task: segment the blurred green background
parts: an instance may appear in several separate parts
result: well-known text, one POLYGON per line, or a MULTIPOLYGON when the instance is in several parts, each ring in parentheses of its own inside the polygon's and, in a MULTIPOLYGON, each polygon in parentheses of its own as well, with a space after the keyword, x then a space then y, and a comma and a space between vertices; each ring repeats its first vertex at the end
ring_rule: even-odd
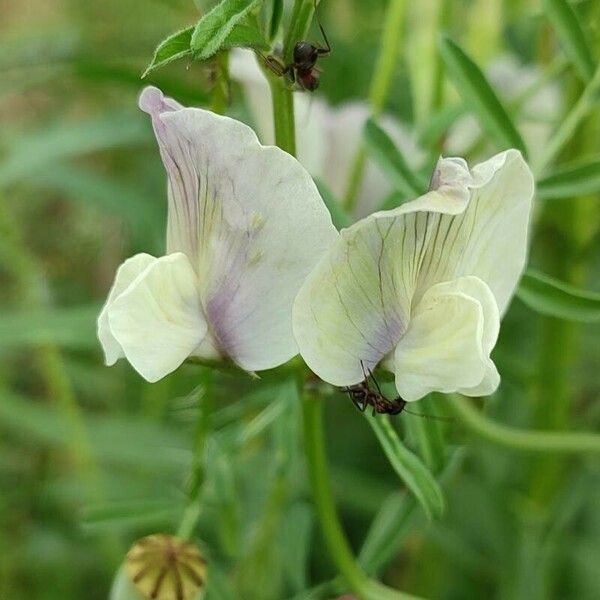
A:
MULTIPOLYGON (((137 251, 162 255, 166 208, 165 177, 149 122, 136 107, 141 74, 158 42, 171 32, 195 22, 207 3, 188 0, 26 0, 3 0, 0 27, 0 597, 7 600, 104 599, 127 548, 144 534, 175 530, 184 509, 198 421, 207 430, 201 516, 196 536, 212 562, 210 600, 336 597, 335 585, 304 593, 335 575, 314 519, 301 448, 299 400, 295 386, 283 376, 271 373, 255 381, 187 365, 157 384, 147 384, 124 362, 104 368, 94 322, 120 262, 137 251)), ((327 432, 335 496, 350 540, 366 566, 391 585, 433 599, 600 599, 600 475, 597 458, 528 455, 478 440, 458 421, 440 426, 452 460, 443 477, 448 508, 442 520, 430 524, 409 501, 368 426, 344 395, 331 389, 327 407, 327 432), (389 539, 374 557, 368 541, 384 535, 389 539), (402 528, 392 517, 407 508, 402 528)), ((515 298, 505 321, 494 357, 504 380, 498 393, 485 404, 492 419, 523 428, 597 431, 600 424, 600 328, 539 316, 515 298)), ((526 115, 514 116, 519 125, 537 119, 551 132, 584 89, 574 69, 560 64, 562 54, 554 32, 538 2, 523 0, 458 0, 447 3, 447 30, 490 76, 502 59, 526 66, 534 84, 550 68, 552 90, 526 115)), ((554 277, 600 292, 599 196, 538 200, 531 263, 554 277)), ((333 45, 317 95, 335 106, 350 100, 365 100, 383 28, 385 4, 382 0, 324 0, 319 13, 333 45)), ((408 3, 402 50, 386 112, 421 133, 433 119, 418 86, 437 46, 429 12, 439 2, 408 3)), ((183 61, 153 73, 147 80, 183 103, 205 106, 211 102, 211 66, 183 61)), ((600 154, 600 111, 596 106, 558 160, 564 164, 600 154)), ((596 0, 573 1, 595 56, 600 56, 600 8, 596 0)), ((418 450, 421 419, 404 414, 397 422, 408 445, 418 450)), ((233 83, 228 113, 252 121, 241 86, 233 83)), ((442 107, 457 105, 457 94, 449 83, 442 87, 442 107)), ((495 91, 509 103, 515 99, 506 80, 495 91)), ((444 147, 423 141, 427 155, 434 158, 444 147)), ((482 143, 470 145, 470 158, 482 156, 482 143)), ((429 405, 443 412, 444 399, 436 397, 429 405)))

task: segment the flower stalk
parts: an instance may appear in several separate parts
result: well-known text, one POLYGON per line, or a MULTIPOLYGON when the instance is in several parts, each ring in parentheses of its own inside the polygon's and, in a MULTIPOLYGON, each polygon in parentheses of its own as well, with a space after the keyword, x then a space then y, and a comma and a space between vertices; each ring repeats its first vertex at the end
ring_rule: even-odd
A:
POLYGON ((325 448, 322 399, 306 394, 303 403, 304 440, 310 480, 318 519, 330 554, 339 572, 353 592, 365 600, 410 600, 413 596, 391 589, 368 578, 358 565, 343 531, 338 517, 329 482, 330 481, 325 448))
POLYGON ((493 422, 477 410, 470 401, 459 395, 449 395, 450 406, 466 427, 482 438, 499 445, 521 451, 564 454, 595 454, 600 453, 600 435, 591 433, 551 432, 532 430, 520 430, 493 422))

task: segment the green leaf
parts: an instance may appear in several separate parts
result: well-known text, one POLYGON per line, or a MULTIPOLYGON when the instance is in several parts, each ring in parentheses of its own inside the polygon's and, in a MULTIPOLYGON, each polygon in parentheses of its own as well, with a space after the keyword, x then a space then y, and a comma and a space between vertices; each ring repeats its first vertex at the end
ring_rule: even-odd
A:
POLYGON ((339 201, 339 200, 334 197, 333 193, 325 182, 321 178, 316 178, 315 183, 321 196, 331 215, 333 223, 338 229, 349 227, 352 223, 352 219, 346 212, 339 201))
POLYGON ((534 270, 530 269, 524 274, 517 292, 517 297, 533 310, 544 315, 568 320, 591 323, 600 321, 600 294, 579 289, 571 285, 534 270))
POLYGON ((388 561, 395 555, 400 545, 400 540, 404 539, 409 532, 415 520, 417 504, 411 496, 401 492, 393 492, 384 501, 372 521, 360 551, 358 558, 360 564, 369 575, 375 574, 379 565, 388 561))
MULTIPOLYGON (((146 77, 151 71, 169 64, 179 59, 192 56, 192 36, 197 26, 191 26, 168 37, 160 43, 156 50, 151 62, 143 73, 142 78, 146 77)), ((249 22, 245 23, 240 22, 234 25, 218 48, 208 56, 196 57, 202 59, 207 58, 218 50, 236 47, 244 47, 265 50, 269 49, 269 44, 255 24, 249 22)))
POLYGON ((191 45, 192 35, 196 26, 190 26, 169 36, 160 43, 157 47, 150 63, 142 75, 142 78, 146 77, 152 70, 166 65, 176 60, 192 55, 191 45))
POLYGON ((526 147, 517 129, 481 71, 469 56, 454 42, 448 36, 442 36, 439 43, 440 51, 450 77, 466 105, 478 118, 482 126, 496 141, 502 148, 516 148, 526 155, 526 147))
POLYGON ((391 465, 404 483, 421 505, 429 519, 441 517, 444 509, 444 498, 440 487, 434 477, 417 456, 405 447, 400 440, 387 415, 371 416, 365 413, 365 417, 374 431, 391 465))
POLYGON ((592 78, 595 70, 594 59, 585 38, 584 32, 574 10, 566 0, 541 0, 544 10, 555 29, 566 56, 575 67, 585 82, 592 78))
POLYGON ((238 23, 254 8, 263 0, 224 0, 202 17, 195 27, 191 39, 191 49, 195 59, 204 60, 211 57, 223 47, 234 26, 238 23))
POLYGON ((552 199, 571 198, 600 193, 600 156, 597 156, 553 171, 553 174, 541 179, 537 183, 537 197, 540 199, 552 199))
POLYGON ((409 195, 416 196, 420 195, 426 190, 426 184, 417 177, 411 170, 403 156, 390 137, 373 119, 369 119, 365 124, 363 133, 367 150, 371 157, 387 176, 394 185, 401 191, 409 195))
POLYGON ((284 5, 284 0, 273 0, 273 4, 270 17, 269 32, 270 40, 272 40, 277 36, 283 15, 284 5))
POLYGON ((259 50, 267 50, 271 47, 268 42, 257 27, 251 24, 240 23, 235 26, 222 44, 221 49, 227 49, 235 47, 252 48, 259 50))

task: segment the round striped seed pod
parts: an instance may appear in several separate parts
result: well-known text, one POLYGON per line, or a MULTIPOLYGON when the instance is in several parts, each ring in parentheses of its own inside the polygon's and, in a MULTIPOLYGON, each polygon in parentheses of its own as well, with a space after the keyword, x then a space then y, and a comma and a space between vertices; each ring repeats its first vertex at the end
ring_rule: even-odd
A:
POLYGON ((206 562, 197 547, 188 541, 164 534, 155 534, 143 538, 134 544, 128 553, 123 566, 116 579, 111 596, 111 600, 201 600, 206 586, 206 562))

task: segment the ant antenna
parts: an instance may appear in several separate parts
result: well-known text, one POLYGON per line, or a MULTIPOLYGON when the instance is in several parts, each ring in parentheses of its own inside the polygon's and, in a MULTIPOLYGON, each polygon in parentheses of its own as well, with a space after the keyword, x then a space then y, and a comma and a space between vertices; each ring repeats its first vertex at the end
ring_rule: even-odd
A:
POLYGON ((413 415, 418 416, 425 418, 447 422, 454 422, 455 418, 436 415, 431 415, 408 410, 404 407, 403 412, 413 415))

